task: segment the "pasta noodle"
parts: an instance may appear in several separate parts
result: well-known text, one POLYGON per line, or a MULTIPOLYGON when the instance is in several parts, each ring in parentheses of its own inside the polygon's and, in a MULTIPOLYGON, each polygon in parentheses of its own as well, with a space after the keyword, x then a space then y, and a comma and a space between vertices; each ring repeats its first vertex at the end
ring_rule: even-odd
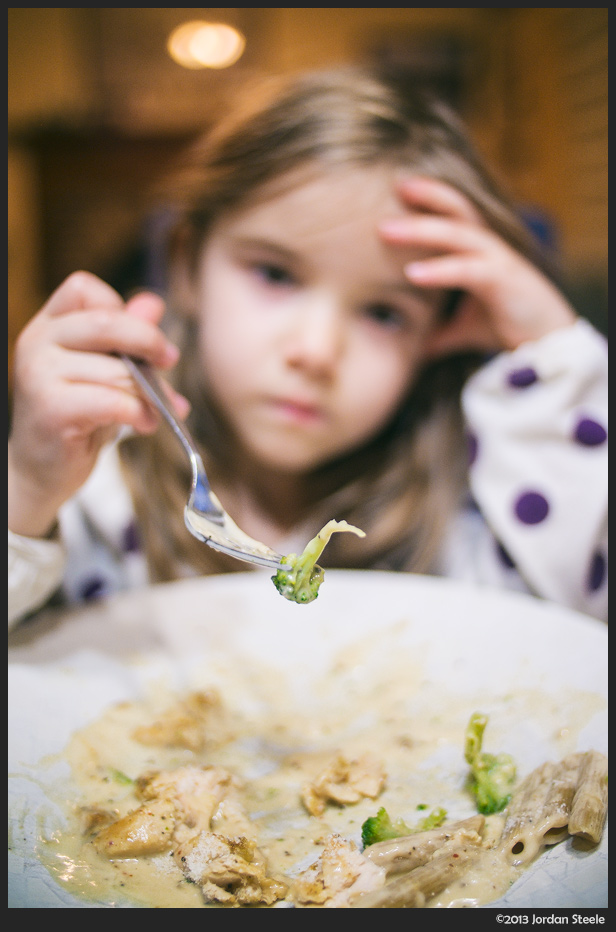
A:
POLYGON ((423 908, 428 900, 442 891, 470 870, 477 862, 483 854, 480 837, 478 845, 455 843, 446 846, 447 850, 442 850, 435 854, 424 864, 398 876, 384 886, 372 892, 358 897, 350 903, 351 908, 423 908))
MULTIPOLYGON (((548 761, 535 769, 519 786, 505 811, 505 825, 494 853, 517 867, 525 867, 547 846, 555 845, 574 834, 594 844, 601 840, 607 813, 607 757, 596 751, 571 754, 559 762, 548 761)), ((443 891, 463 890, 468 875, 476 868, 481 872, 488 869, 491 847, 480 837, 485 821, 481 815, 437 829, 371 845, 363 852, 371 862, 385 870, 387 882, 378 889, 355 898, 349 905, 353 908, 422 908, 443 891)))
POLYGON ((502 847, 517 865, 526 864, 536 857, 543 847, 556 844, 571 834, 585 835, 596 842, 600 839, 607 808, 607 760, 598 752, 591 751, 569 755, 558 763, 548 761, 537 768, 524 780, 514 795, 506 811, 506 819, 501 841, 502 847), (575 831, 570 826, 573 819, 575 831))
POLYGON ((607 813, 608 779, 607 757, 596 751, 590 751, 584 756, 579 772, 578 783, 573 801, 569 823, 569 834, 579 836, 595 844, 601 840, 607 813))
POLYGON ((376 865, 384 868, 387 876, 410 871, 426 863, 437 850, 453 840, 459 844, 468 843, 481 843, 480 835, 485 823, 485 817, 478 815, 443 827, 373 844, 366 848, 364 852, 367 858, 376 865))

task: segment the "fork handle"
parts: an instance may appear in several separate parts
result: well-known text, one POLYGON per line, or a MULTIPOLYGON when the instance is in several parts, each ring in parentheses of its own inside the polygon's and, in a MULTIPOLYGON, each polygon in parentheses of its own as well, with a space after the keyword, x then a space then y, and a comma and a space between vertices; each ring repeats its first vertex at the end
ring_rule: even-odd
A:
MULTIPOLYGON (((202 460, 192 437, 187 429, 172 412, 160 381, 156 373, 148 363, 125 354, 118 354, 125 364, 136 382, 172 428, 175 434, 182 444, 191 463, 195 483, 199 481, 204 484, 205 471, 202 460)), ((209 495, 209 485, 206 490, 209 495)))

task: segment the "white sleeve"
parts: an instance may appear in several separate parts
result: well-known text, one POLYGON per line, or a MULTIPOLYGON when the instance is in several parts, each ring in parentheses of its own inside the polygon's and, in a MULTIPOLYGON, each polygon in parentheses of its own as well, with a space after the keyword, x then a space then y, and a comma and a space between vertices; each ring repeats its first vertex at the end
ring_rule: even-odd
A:
POLYGON ((8 535, 8 623, 9 629, 13 627, 25 616, 41 607, 61 584, 64 570, 65 558, 63 546, 57 538, 52 540, 28 538, 15 534, 9 530, 8 535))
POLYGON ((21 537, 9 532, 8 576, 9 580, 9 627, 13 626, 24 617, 42 607, 56 589, 63 603, 73 604, 110 595, 115 592, 147 584, 149 579, 146 559, 140 547, 130 494, 123 480, 116 444, 112 442, 100 452, 97 463, 89 478, 73 497, 62 506, 58 515, 58 537, 51 540, 21 537))
POLYGON ((470 486, 473 497, 496 538, 529 587, 535 594, 603 619, 607 613, 607 418, 608 374, 607 341, 584 319, 535 341, 523 344, 513 352, 499 354, 469 380, 461 397, 471 440, 470 486))

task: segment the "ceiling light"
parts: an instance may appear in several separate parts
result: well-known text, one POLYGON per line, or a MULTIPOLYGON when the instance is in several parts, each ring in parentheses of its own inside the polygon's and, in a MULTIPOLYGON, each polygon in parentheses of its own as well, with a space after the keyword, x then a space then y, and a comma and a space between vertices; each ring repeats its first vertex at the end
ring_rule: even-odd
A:
POLYGON ((181 66, 192 69, 207 68, 225 68, 235 63, 242 55, 245 45, 245 38, 238 30, 226 24, 212 23, 201 21, 191 21, 178 26, 171 34, 167 43, 167 48, 171 57, 181 66))

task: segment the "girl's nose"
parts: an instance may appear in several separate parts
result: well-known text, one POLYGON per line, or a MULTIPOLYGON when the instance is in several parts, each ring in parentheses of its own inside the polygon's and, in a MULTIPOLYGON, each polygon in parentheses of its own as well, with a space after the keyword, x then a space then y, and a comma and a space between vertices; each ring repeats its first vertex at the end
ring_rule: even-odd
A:
POLYGON ((287 335, 286 352, 287 364, 297 368, 304 368, 312 374, 322 377, 327 377, 333 372, 342 354, 344 341, 344 321, 342 311, 335 302, 326 298, 320 298, 309 301, 297 308, 287 335))

